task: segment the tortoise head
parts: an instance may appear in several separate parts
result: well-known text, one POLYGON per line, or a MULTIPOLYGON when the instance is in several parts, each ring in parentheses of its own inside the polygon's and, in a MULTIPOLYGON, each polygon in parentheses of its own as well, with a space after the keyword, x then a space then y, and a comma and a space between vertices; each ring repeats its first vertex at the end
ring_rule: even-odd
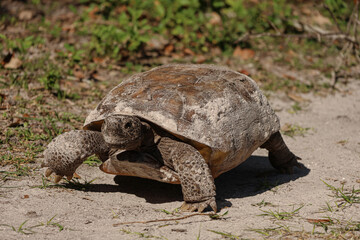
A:
POLYGON ((113 115, 105 118, 101 128, 102 133, 105 141, 110 147, 120 149, 130 150, 134 150, 140 146, 142 139, 142 126, 141 122, 138 118, 134 116, 120 115, 113 115))

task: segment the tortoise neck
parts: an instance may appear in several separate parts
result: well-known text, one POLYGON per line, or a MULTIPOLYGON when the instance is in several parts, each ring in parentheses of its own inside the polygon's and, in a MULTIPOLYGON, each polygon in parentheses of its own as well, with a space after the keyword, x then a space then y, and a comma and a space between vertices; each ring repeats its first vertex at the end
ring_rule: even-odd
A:
POLYGON ((156 134, 152 128, 148 123, 144 122, 142 122, 142 138, 141 147, 150 147, 154 145, 155 145, 155 138, 156 134))

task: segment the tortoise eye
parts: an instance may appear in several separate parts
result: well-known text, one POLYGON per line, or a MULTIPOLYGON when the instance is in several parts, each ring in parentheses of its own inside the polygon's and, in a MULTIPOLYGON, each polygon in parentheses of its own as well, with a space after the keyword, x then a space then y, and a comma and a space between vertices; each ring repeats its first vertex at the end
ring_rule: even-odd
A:
POLYGON ((124 125, 125 129, 128 129, 132 127, 132 123, 130 122, 128 122, 124 125))

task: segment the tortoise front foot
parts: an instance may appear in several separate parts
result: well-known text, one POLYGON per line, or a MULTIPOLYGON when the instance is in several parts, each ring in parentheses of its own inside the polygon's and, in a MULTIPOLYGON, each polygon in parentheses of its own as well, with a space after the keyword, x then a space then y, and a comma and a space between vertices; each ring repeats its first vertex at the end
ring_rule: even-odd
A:
POLYGON ((184 202, 180 208, 181 211, 188 212, 193 212, 197 210, 199 213, 203 212, 206 207, 210 206, 215 213, 217 212, 217 205, 215 199, 215 197, 213 197, 209 199, 204 201, 198 202, 184 202))
MULTIPOLYGON (((61 181, 64 176, 63 174, 58 174, 55 172, 54 182, 57 183, 61 181)), ((76 178, 81 178, 78 174, 74 172, 73 174, 67 174, 66 177, 68 180, 69 182, 73 177, 76 178)), ((47 168, 45 171, 45 177, 49 177, 53 172, 54 174, 54 170, 50 169, 52 168, 47 168)))
POLYGON ((65 175, 69 181, 71 180, 76 170, 83 162, 88 157, 95 153, 101 156, 106 156, 109 151, 109 149, 105 142, 101 133, 100 132, 79 130, 75 130, 63 133, 52 140, 48 145, 44 153, 44 159, 41 167, 48 167, 45 172, 46 178, 55 172, 55 183, 58 183, 65 175))

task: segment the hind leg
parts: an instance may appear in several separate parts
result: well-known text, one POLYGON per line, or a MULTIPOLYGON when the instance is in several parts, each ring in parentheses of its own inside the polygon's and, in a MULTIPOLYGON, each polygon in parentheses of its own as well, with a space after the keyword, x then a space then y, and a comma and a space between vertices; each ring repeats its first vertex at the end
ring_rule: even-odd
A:
POLYGON ((297 160, 301 160, 302 159, 298 157, 292 153, 286 145, 280 133, 281 132, 276 132, 260 147, 267 149, 269 152, 269 160, 273 167, 279 170, 284 173, 288 173, 292 174, 293 172, 293 167, 303 168, 300 165, 297 160))

